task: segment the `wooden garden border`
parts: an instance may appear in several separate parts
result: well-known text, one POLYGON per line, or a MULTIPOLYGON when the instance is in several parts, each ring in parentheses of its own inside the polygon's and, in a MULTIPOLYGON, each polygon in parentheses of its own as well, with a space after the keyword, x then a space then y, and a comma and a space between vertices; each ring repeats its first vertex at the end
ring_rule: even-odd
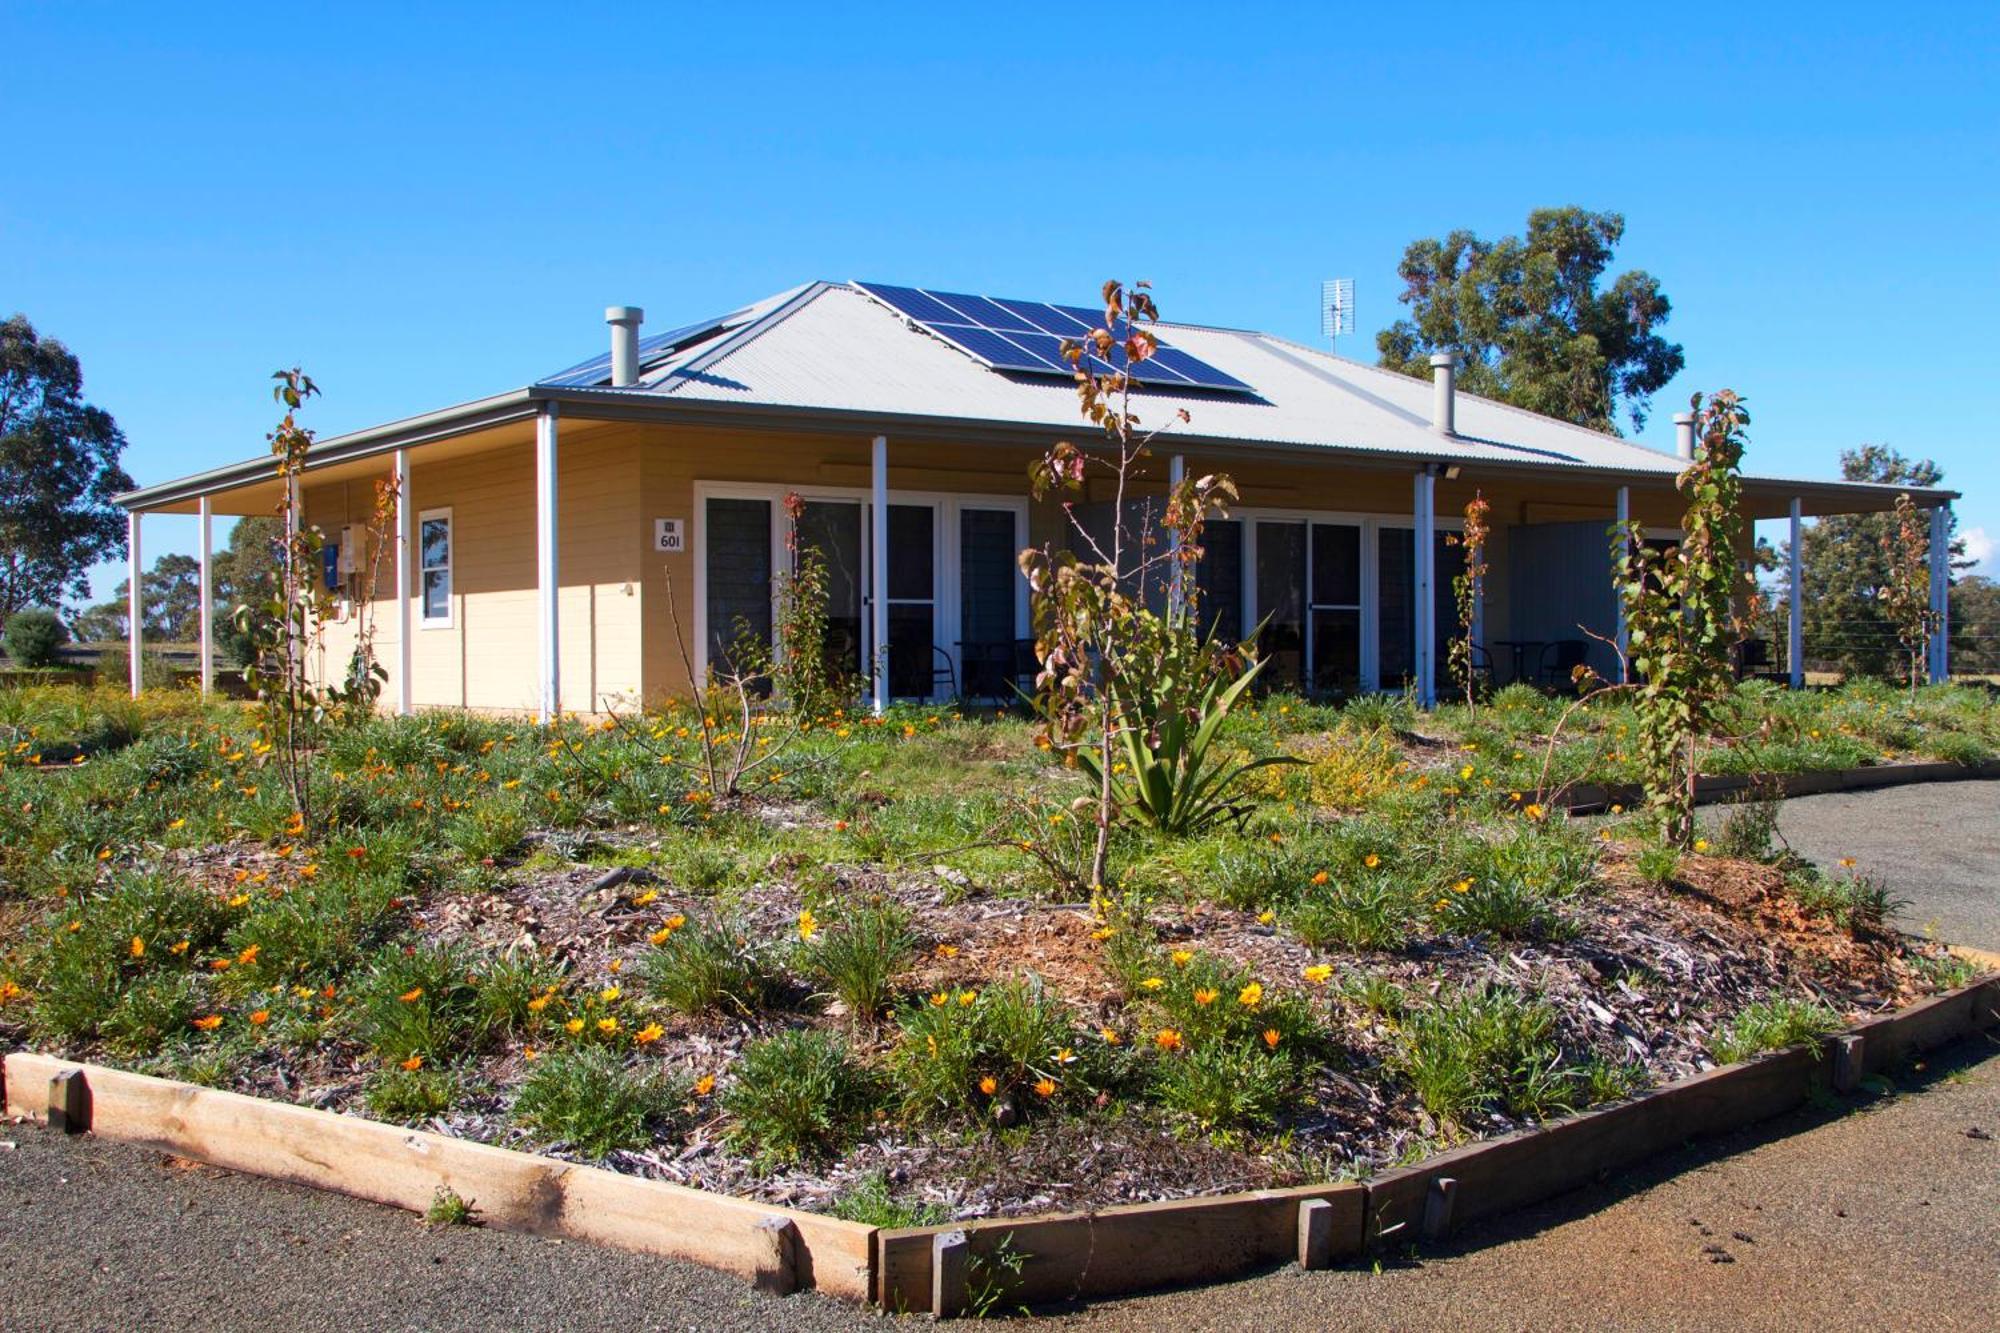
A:
POLYGON ((2000 1024, 2000 974, 1859 1025, 1825 1040, 1683 1079, 1616 1105, 1448 1151, 1370 1180, 1107 1208, 1093 1212, 882 1229, 352 1117, 25 1052, 6 1056, 4 1102, 9 1113, 143 1144, 201 1161, 422 1211, 442 1186, 476 1203, 481 1220, 497 1227, 579 1239, 693 1261, 739 1275, 780 1294, 807 1287, 896 1310, 960 1314, 983 1281, 1000 1281, 1007 1305, 1112 1296, 1159 1286, 1216 1280, 1291 1259, 1316 1270, 1380 1244, 1441 1239, 1467 1224, 1552 1197, 1702 1135, 1745 1127, 1795 1108, 1822 1087, 1844 1092, 1914 1054, 2000 1024))
MULTIPOLYGON (((1719 774, 1698 777, 1695 795, 1696 804, 1721 803, 1750 790, 1766 790, 1781 798, 1873 789, 1921 783, 2000 779, 2000 760, 1987 760, 1972 764, 1939 761, 1772 774, 1719 774)), ((1644 802, 1644 790, 1639 784, 1581 783, 1538 797, 1542 804, 1556 804, 1574 814, 1600 814, 1616 803, 1635 810, 1644 802)))

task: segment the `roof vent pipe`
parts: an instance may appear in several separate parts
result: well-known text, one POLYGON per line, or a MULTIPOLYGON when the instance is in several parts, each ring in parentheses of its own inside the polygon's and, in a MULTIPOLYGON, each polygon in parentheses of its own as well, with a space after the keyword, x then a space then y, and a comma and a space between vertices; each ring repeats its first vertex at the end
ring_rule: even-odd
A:
POLYGON ((1459 360, 1453 351, 1434 353, 1430 358, 1434 379, 1434 398, 1432 426, 1436 433, 1446 436, 1455 436, 1455 368, 1459 360))
POLYGON ((1691 412, 1675 413, 1673 419, 1675 427, 1677 455, 1683 460, 1692 461, 1695 453, 1695 415, 1691 412))
POLYGON ((605 320, 611 327, 611 386, 626 387, 637 383, 639 371, 639 329, 643 319, 643 310, 636 306, 610 306, 605 311, 605 320))

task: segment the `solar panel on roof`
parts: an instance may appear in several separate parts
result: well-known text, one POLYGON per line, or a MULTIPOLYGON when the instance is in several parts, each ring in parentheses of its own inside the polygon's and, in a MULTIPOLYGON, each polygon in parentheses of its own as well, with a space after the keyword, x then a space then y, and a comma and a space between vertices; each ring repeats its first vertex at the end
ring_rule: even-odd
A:
MULTIPOLYGON (((1060 353, 1061 340, 1079 338, 1102 325, 1104 312, 1078 307, 944 292, 884 284, 856 283, 856 287, 993 369, 1034 374, 1073 375, 1074 369, 1060 353)), ((1189 353, 1159 341, 1154 355, 1129 370, 1133 379, 1144 386, 1206 389, 1237 393, 1255 392, 1249 385, 1189 353)), ((1085 368, 1102 375, 1127 369, 1122 326, 1112 331, 1117 340, 1107 360, 1089 352, 1084 356, 1085 368)))

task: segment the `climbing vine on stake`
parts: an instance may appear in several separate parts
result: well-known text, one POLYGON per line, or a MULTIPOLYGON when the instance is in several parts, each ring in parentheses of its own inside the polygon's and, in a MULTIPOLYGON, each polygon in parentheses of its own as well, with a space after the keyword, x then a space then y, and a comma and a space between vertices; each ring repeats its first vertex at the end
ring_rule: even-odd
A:
POLYGON ((1890 578, 1882 591, 1882 602, 1905 653, 1905 666, 1910 697, 1913 704, 1932 641, 1940 628, 1939 617, 1931 605, 1930 542, 1929 525, 1906 492, 1896 498, 1892 528, 1881 538, 1890 578))
POLYGON ((1459 630, 1449 645, 1449 665, 1454 678, 1461 684, 1469 711, 1476 706, 1474 662, 1475 630, 1483 581, 1489 569, 1486 559, 1486 548, 1490 533, 1490 504, 1483 499, 1483 493, 1478 491, 1465 507, 1462 533, 1447 535, 1446 542, 1464 547, 1463 570, 1452 580, 1459 630))
POLYGON ((1750 574, 1739 567, 1738 549, 1743 527, 1740 471, 1749 417, 1738 395, 1725 389, 1705 403, 1699 393, 1692 398, 1700 441, 1693 462, 1676 480, 1687 505, 1681 542, 1662 552, 1644 546, 1636 520, 1612 527, 1612 561, 1620 576, 1617 591, 1625 610, 1632 665, 1639 678, 1631 688, 1639 721, 1638 747, 1648 805, 1669 842, 1688 848, 1695 838, 1694 791, 1700 747, 1734 685, 1730 651, 1742 629, 1738 610, 1754 592, 1750 574))

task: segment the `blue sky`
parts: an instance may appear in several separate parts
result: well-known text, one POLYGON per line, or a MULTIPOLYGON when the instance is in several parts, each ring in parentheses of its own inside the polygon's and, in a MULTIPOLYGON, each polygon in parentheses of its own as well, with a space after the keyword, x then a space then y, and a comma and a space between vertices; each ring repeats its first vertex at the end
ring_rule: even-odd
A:
MULTIPOLYGON (((81 354, 91 395, 129 435, 128 470, 149 483, 262 451, 271 369, 301 362, 326 390, 308 421, 327 434, 511 387, 597 351, 606 303, 637 302, 660 328, 813 278, 875 278, 1071 301, 1114 274, 1153 280, 1168 317, 1249 326, 1316 341, 1319 280, 1354 277, 1362 332, 1342 349, 1372 356, 1372 332, 1397 317, 1395 265, 1408 240, 1463 226, 1487 235, 1520 230, 1531 207, 1572 203, 1624 212, 1629 232, 1618 260, 1662 279, 1688 369, 1656 399, 1645 442, 1670 446, 1670 416, 1694 389, 1739 388, 1753 407, 1751 469, 1781 475, 1833 475, 1839 449, 1874 440, 1943 462, 1977 553, 2000 537, 2000 462, 1991 446, 1991 317, 1999 294, 2000 11, 1994 7, 1772 6, 1137 6, 1099 11, 921 6, 343 7, 306 19, 287 8, 0 2, 0 44, 17 138, 0 196, 0 301, 81 354)), ((193 547, 192 519, 150 519, 147 554, 193 547)))

